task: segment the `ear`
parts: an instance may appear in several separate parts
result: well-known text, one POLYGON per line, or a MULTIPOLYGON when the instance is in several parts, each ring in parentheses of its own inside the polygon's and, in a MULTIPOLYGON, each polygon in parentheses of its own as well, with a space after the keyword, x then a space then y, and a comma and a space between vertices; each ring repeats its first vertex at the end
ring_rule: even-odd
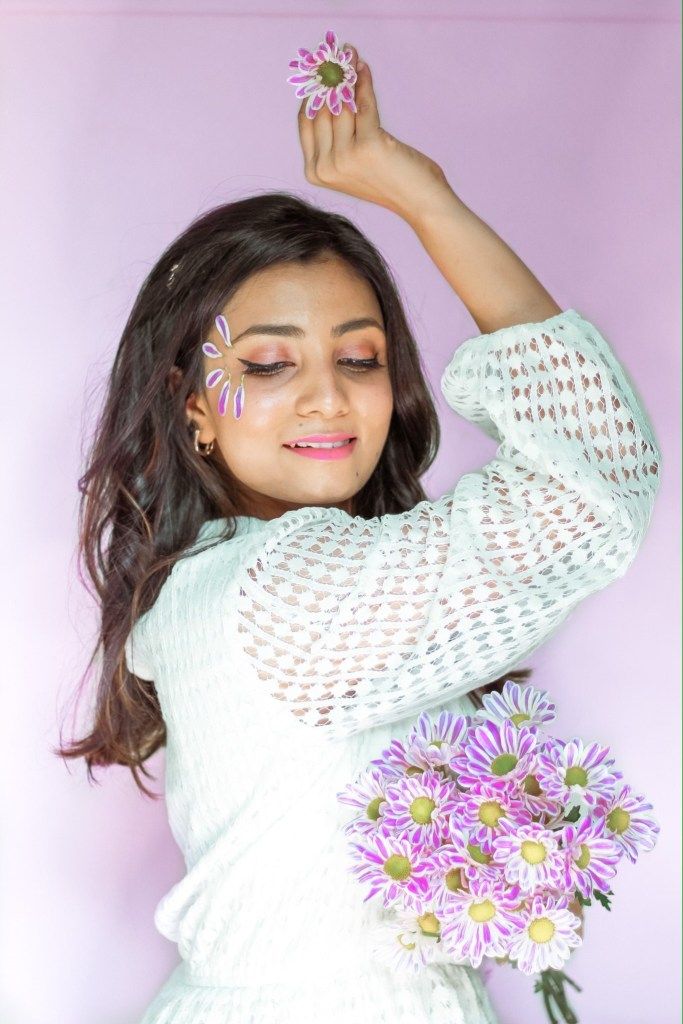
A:
POLYGON ((210 417, 207 401, 201 396, 197 396, 193 391, 185 401, 185 406, 186 416, 189 424, 193 424, 197 426, 202 430, 210 427, 210 417))

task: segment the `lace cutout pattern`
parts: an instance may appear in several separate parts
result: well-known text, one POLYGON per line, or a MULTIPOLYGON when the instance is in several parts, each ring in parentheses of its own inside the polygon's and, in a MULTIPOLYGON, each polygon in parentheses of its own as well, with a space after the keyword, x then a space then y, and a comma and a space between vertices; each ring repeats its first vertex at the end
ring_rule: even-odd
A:
POLYGON ((258 680, 306 726, 325 727, 333 739, 407 716, 468 691, 508 671, 546 640, 579 601, 624 574, 634 557, 649 522, 659 479, 659 454, 649 422, 612 351, 595 327, 571 309, 540 323, 517 325, 467 340, 456 351, 440 382, 449 406, 500 442, 495 457, 480 470, 463 476, 449 493, 434 501, 422 501, 409 511, 365 520, 335 508, 308 507, 279 516, 252 563, 242 566, 237 614, 240 642, 258 680))

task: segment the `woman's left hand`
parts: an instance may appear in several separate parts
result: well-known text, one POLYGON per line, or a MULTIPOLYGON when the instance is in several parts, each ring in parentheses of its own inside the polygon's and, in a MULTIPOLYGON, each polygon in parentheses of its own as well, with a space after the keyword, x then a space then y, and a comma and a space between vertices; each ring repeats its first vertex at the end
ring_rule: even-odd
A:
POLYGON ((390 209, 409 221, 432 204, 437 208, 444 196, 453 194, 442 170, 435 161, 391 135, 381 127, 371 73, 368 64, 357 70, 358 52, 345 43, 343 49, 353 49, 353 67, 357 73, 355 91, 356 115, 344 104, 340 115, 332 115, 327 106, 320 107, 312 120, 305 115, 306 97, 302 102, 298 116, 299 134, 304 157, 305 179, 313 184, 345 193, 390 209))

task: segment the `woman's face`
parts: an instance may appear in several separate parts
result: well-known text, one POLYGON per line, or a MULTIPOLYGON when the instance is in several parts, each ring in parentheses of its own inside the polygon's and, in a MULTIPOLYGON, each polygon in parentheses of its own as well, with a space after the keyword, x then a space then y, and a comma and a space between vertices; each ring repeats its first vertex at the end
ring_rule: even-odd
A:
POLYGON ((233 347, 228 349, 215 325, 203 340, 212 340, 221 353, 221 360, 204 356, 203 380, 210 371, 222 367, 227 374, 217 386, 187 399, 187 418, 201 428, 199 443, 215 442, 215 448, 245 491, 240 513, 268 520, 305 505, 336 506, 351 511, 351 499, 365 485, 375 469, 387 438, 393 406, 383 319, 373 288, 337 256, 307 264, 293 263, 274 266, 250 277, 221 310, 228 323, 233 347), (307 435, 350 434, 355 440, 341 458, 311 458, 287 447, 287 443, 307 435), (240 419, 233 418, 233 397, 244 373, 244 408, 240 419), (218 414, 218 398, 229 371, 232 377, 226 415, 218 414), (265 375, 250 372, 250 363, 282 365, 265 375), (262 325, 277 325, 283 333, 265 329, 262 325), (258 331, 239 337, 255 325, 261 325, 258 331), (374 320, 362 326, 349 321, 374 320), (348 360, 362 360, 357 366, 348 360))

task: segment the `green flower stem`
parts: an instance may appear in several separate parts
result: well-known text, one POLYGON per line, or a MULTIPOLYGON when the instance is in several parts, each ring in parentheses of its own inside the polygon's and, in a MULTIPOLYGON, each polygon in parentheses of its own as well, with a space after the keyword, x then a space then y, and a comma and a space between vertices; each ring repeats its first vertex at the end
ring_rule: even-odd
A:
POLYGON ((565 1024, 579 1024, 579 1020, 567 1000, 565 988, 566 983, 570 984, 576 991, 581 991, 580 987, 562 971, 551 968, 540 972, 540 979, 534 991, 540 991, 542 996, 550 1024, 559 1024, 554 1012, 559 1012, 561 1021, 565 1024))

